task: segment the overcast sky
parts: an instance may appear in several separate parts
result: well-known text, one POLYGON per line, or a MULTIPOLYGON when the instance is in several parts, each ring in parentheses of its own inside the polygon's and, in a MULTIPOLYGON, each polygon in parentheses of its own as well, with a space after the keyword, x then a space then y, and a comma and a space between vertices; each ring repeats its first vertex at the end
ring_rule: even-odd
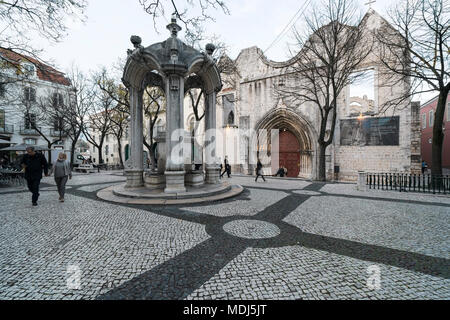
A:
MULTIPOLYGON (((45 51, 43 59, 54 62, 59 70, 66 72, 73 62, 86 72, 95 70, 102 66, 110 67, 126 55, 126 50, 133 47, 129 40, 131 35, 139 35, 143 40, 144 47, 162 41, 169 37, 169 33, 165 28, 170 18, 171 11, 166 12, 167 18, 159 18, 158 33, 154 29, 152 17, 145 13, 138 0, 89 0, 89 6, 87 12, 87 20, 84 24, 80 22, 70 22, 68 36, 60 43, 51 45, 39 42, 39 47, 44 47, 45 51)), ((227 44, 230 57, 235 59, 242 49, 253 46, 257 46, 263 50, 269 49, 264 53, 269 59, 277 61, 284 61, 290 58, 287 43, 292 42, 292 30, 288 29, 276 43, 270 46, 292 19, 297 11, 309 3, 308 9, 319 4, 320 0, 225 0, 231 15, 224 14, 221 10, 213 11, 216 22, 207 22, 205 26, 209 35, 218 35, 221 41, 227 44)), ((378 0, 370 6, 380 14, 386 17, 386 10, 398 0, 378 0)), ((368 9, 367 0, 356 0, 363 15, 368 9)), ((302 16, 296 19, 297 26, 301 28, 302 16)), ((430 97, 426 96, 422 101, 430 97)))
MULTIPOLYGON (((39 42, 40 46, 44 46, 45 50, 44 59, 54 61, 57 67, 62 71, 67 70, 73 61, 84 71, 93 70, 102 65, 108 66, 116 62, 120 56, 125 56, 127 49, 132 47, 129 40, 130 36, 135 34, 141 36, 144 46, 165 40, 169 35, 165 27, 167 23, 164 19, 160 19, 159 34, 154 30, 152 18, 144 12, 138 0, 90 0, 87 12, 87 21, 83 24, 79 22, 70 24, 69 34, 61 43, 50 45, 39 42)), ((255 45, 264 50, 274 41, 301 6, 309 0, 225 0, 231 14, 227 15, 220 11, 214 11, 216 22, 208 22, 206 26, 210 34, 220 35, 220 40, 226 43, 229 48, 229 55, 235 59, 241 50, 255 45)), ((287 42, 292 40, 292 31, 288 30, 284 36, 265 53, 268 58, 277 61, 283 61, 289 58, 287 47, 287 42)), ((386 4, 394 2, 386 0, 379 0, 371 6, 380 13, 384 13, 386 4)), ((370 0, 359 0, 359 4, 364 14, 369 6, 363 4, 370 0)), ((310 0, 310 7, 318 3, 318 0, 310 0)), ((166 19, 170 20, 170 11, 166 19)), ((301 17, 296 23, 301 23, 301 17)))

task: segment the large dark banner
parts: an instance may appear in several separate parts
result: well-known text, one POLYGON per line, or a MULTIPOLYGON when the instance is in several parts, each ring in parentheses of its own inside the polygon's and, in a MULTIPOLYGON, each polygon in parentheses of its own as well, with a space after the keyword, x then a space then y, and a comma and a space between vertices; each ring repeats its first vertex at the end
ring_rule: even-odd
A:
POLYGON ((394 117, 366 118, 361 120, 355 119, 340 120, 341 131, 340 144, 347 146, 380 146, 399 145, 399 116, 394 117))

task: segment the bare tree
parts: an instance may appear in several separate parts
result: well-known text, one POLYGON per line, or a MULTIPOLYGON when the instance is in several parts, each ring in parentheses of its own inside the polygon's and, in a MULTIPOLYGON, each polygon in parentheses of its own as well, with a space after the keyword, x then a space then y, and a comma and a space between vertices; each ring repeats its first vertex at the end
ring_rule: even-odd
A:
POLYGON ((202 89, 192 89, 188 90, 187 94, 189 97, 191 106, 193 110, 195 119, 197 123, 201 121, 204 117, 205 116, 205 112, 204 105, 200 103, 204 95, 204 90, 202 89), (203 109, 200 108, 203 107, 203 109))
MULTIPOLYGON (((56 1, 40 0, 11 0, 9 1, 0 1, 0 47, 9 50, 22 54, 42 72, 48 72, 44 63, 40 60, 39 56, 42 51, 30 46, 30 38, 38 36, 47 41, 53 42, 57 42, 63 38, 67 32, 67 18, 74 18, 83 21, 85 18, 85 12, 87 5, 87 0, 60 0, 56 1)), ((16 63, 11 64, 11 62, 7 55, 0 55, 0 83, 7 83, 19 81, 27 75, 21 72, 21 65, 16 63), (7 68, 14 67, 18 71, 14 77, 6 76, 4 70, 5 65, 7 68)))
MULTIPOLYGON (((128 89, 115 80, 113 73, 103 68, 96 77, 103 81, 96 80, 101 91, 112 99, 116 105, 110 112, 111 131, 115 136, 119 145, 121 165, 123 162, 121 151, 121 140, 125 131, 129 124, 130 107, 129 94, 128 89)), ((149 151, 152 167, 154 169, 156 165, 154 160, 155 154, 155 142, 153 138, 156 124, 160 114, 165 113, 165 102, 164 93, 159 89, 155 87, 148 87, 144 90, 143 101, 143 113, 149 121, 149 131, 144 134, 143 143, 149 151)))
MULTIPOLYGON (((208 37, 203 37, 203 35, 199 35, 197 39, 189 39, 192 41, 187 44, 202 52, 202 44, 210 43, 214 45, 214 50, 212 58, 217 63, 217 67, 220 73, 225 76, 222 80, 226 86, 234 88, 236 87, 235 77, 238 72, 237 68, 233 60, 228 57, 227 54, 228 46, 222 41, 221 41, 219 36, 215 35, 208 37)), ((201 102, 204 97, 204 88, 189 89, 186 94, 189 96, 190 105, 193 110, 196 121, 196 126, 204 118, 205 114, 204 106, 201 102)))
POLYGON ((182 2, 184 5, 177 4, 174 0, 139 0, 145 11, 152 16, 154 24, 154 29, 158 32, 157 25, 158 18, 164 17, 169 10, 169 14, 173 14, 185 25, 185 37, 188 42, 196 41, 201 38, 204 32, 203 25, 209 21, 215 21, 215 20, 211 12, 219 10, 226 14, 230 13, 224 1, 218 0, 190 0, 182 2))
POLYGON ((102 148, 107 134, 111 133, 111 114, 116 106, 114 99, 106 92, 100 89, 100 86, 107 86, 107 84, 110 80, 103 74, 98 75, 92 75, 92 81, 94 86, 93 91, 94 93, 91 106, 87 118, 85 125, 83 127, 83 132, 88 142, 98 149, 98 156, 99 164, 103 164, 102 148))
POLYGON ((389 86, 396 86, 406 79, 410 82, 411 90, 397 99, 391 101, 391 104, 396 105, 409 100, 414 95, 429 92, 435 92, 438 96, 438 101, 435 113, 433 129, 432 150, 432 162, 431 166, 432 174, 438 175, 442 174, 443 127, 445 108, 450 88, 450 75, 449 71, 450 55, 449 33, 450 25, 450 2, 443 0, 404 0, 389 10, 389 20, 391 27, 384 28, 375 34, 376 39, 382 44, 378 53, 383 66, 391 75, 389 86))
MULTIPOLYGON (((66 132, 67 126, 64 115, 70 104, 69 97, 70 93, 69 88, 66 92, 61 90, 54 92, 48 91, 45 97, 36 98, 36 92, 31 89, 33 88, 25 88, 21 106, 24 114, 24 123, 21 129, 24 133, 30 132, 31 133, 35 132, 41 136, 47 143, 47 147, 51 150, 52 146, 63 141, 66 136, 66 132), (50 127, 50 131, 46 130, 50 127)), ((50 150, 48 160, 51 165, 52 162, 50 150)))
POLYGON ((325 0, 321 5, 314 8, 309 16, 305 16, 305 33, 295 31, 296 45, 300 52, 292 59, 293 63, 287 73, 287 78, 283 86, 277 86, 277 92, 282 96, 300 103, 309 103, 316 107, 320 116, 320 121, 318 142, 319 146, 319 166, 318 179, 322 181, 326 180, 325 156, 327 147, 332 143, 335 131, 337 112, 337 102, 342 92, 351 82, 356 80, 352 75, 370 53, 371 47, 370 41, 363 43, 363 30, 359 27, 361 20, 361 16, 357 14, 356 6, 352 0, 325 0))
POLYGON ((239 82, 240 76, 239 71, 237 67, 235 62, 227 54, 225 49, 221 54, 217 62, 217 66, 222 76, 222 80, 224 87, 234 88, 235 90, 238 80, 239 82))
POLYGON ((129 124, 129 108, 122 104, 118 104, 110 114, 111 127, 111 131, 117 140, 119 153, 119 159, 121 167, 124 167, 124 164, 122 152, 122 140, 124 136, 124 133, 127 128, 129 124))
POLYGON ((155 170, 156 166, 155 159, 155 143, 154 136, 155 126, 159 117, 159 115, 166 112, 166 107, 165 109, 166 102, 164 94, 159 88, 155 87, 148 87, 145 89, 144 100, 144 114, 149 120, 149 128, 148 135, 144 134, 143 142, 149 151, 152 170, 155 170))
POLYGON ((86 76, 76 67, 72 65, 72 68, 68 75, 71 82, 74 93, 71 98, 70 104, 63 116, 66 124, 67 124, 66 132, 71 140, 71 163, 73 166, 74 160, 74 156, 76 147, 85 125, 86 118, 90 109, 93 97, 93 90, 86 76))
POLYGON ((32 34, 30 31, 34 31, 44 38, 48 40, 56 42, 66 35, 67 29, 66 21, 68 17, 75 18, 82 20, 85 18, 84 12, 87 6, 87 1, 83 0, 60 0, 56 1, 40 0, 11 0, 9 1, 0 1, 0 17, 2 28, 0 35, 0 46, 5 47, 16 46, 16 49, 23 49, 29 47, 25 44, 32 34))
POLYGON ((122 153, 122 141, 125 131, 129 124, 130 104, 128 94, 128 90, 115 79, 106 68, 103 67, 96 76, 98 88, 113 101, 114 107, 110 110, 109 114, 110 126, 111 124, 110 130, 116 139, 118 144, 120 164, 123 168, 124 164, 122 153))

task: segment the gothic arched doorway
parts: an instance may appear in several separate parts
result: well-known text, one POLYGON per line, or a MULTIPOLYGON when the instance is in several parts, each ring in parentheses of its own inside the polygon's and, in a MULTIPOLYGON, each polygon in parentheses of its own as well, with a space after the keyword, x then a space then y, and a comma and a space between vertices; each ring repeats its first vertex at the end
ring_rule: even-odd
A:
POLYGON ((262 130, 267 132, 268 142, 270 146, 270 167, 272 174, 275 174, 281 166, 285 166, 288 170, 288 177, 292 177, 315 178, 315 145, 314 143, 317 139, 315 131, 305 119, 293 111, 287 108, 275 108, 268 112, 257 124, 255 128, 258 132, 262 130), (268 138, 274 134, 272 130, 277 130, 278 134, 276 134, 272 138, 268 138), (277 140, 271 141, 274 137, 277 140))
POLYGON ((287 168, 287 177, 298 177, 300 170, 300 145, 295 135, 288 130, 284 130, 279 133, 279 168, 283 166, 283 167, 287 168))

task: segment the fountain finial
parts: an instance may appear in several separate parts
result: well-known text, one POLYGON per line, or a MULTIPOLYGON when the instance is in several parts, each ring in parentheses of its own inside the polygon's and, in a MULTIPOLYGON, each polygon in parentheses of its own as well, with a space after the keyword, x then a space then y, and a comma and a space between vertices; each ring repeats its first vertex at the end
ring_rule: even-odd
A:
POLYGON ((168 24, 166 28, 171 31, 171 35, 174 37, 177 37, 177 33, 182 29, 177 23, 177 16, 178 16, 176 12, 172 13, 171 22, 172 23, 168 24))

